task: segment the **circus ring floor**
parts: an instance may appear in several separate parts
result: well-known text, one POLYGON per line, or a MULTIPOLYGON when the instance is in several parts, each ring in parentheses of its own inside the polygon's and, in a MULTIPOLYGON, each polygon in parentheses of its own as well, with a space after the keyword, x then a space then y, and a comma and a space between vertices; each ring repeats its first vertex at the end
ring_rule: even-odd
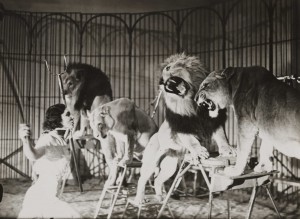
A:
MULTIPOLYGON (((80 193, 78 187, 73 185, 67 185, 61 199, 67 202, 83 216, 83 218, 92 218, 99 197, 103 186, 103 181, 94 178, 85 181, 83 184, 84 193, 80 193)), ((31 184, 31 181, 24 179, 6 179, 0 181, 4 188, 3 200, 0 204, 0 218, 16 218, 20 210, 25 193, 31 184)), ((227 218, 227 203, 226 199, 228 194, 230 194, 231 202, 231 218, 244 218, 247 211, 250 192, 242 192, 234 193, 230 192, 221 194, 214 198, 213 203, 213 207, 212 218, 227 218)), ((180 197, 180 200, 170 199, 169 205, 176 218, 207 218, 208 210, 208 197, 204 195, 200 198, 190 196, 186 197, 180 197)), ((260 218, 277 218, 269 199, 258 196, 255 202, 251 218, 257 219, 260 218)), ((297 209, 297 205, 278 203, 279 210, 283 218, 300 218, 300 209, 297 209)), ((121 218, 125 203, 125 199, 118 201, 118 206, 114 208, 113 218, 121 218)), ((142 211, 141 216, 143 218, 154 218, 157 212, 157 208, 151 208, 142 211)), ((136 218, 137 213, 137 209, 131 208, 126 211, 125 218, 136 218)), ((162 218, 171 218, 166 210, 162 218)))

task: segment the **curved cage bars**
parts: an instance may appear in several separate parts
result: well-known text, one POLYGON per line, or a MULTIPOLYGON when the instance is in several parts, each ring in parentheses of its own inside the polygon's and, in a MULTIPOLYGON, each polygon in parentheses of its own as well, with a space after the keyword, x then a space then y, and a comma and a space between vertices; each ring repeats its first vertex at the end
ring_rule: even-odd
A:
MULTIPOLYGON (((37 37, 43 33, 43 30, 46 30, 48 25, 53 23, 53 20, 48 20, 48 18, 52 18, 58 16, 66 19, 62 21, 70 22, 69 23, 74 25, 79 34, 81 31, 80 24, 79 26, 78 21, 75 20, 71 17, 65 14, 61 13, 50 13, 41 17, 33 24, 31 29, 30 30, 30 36, 31 44, 29 52, 29 54, 31 54, 33 45, 34 45, 33 40, 39 38, 37 37), (41 23, 45 21, 46 19, 46 23, 44 24, 41 23), (40 22, 42 25, 39 27, 40 22), (34 34, 35 32, 35 36, 34 34), (38 29, 39 28, 41 29, 38 29)), ((55 21, 58 22, 62 22, 59 20, 55 21)), ((80 42, 81 44, 81 41, 80 42)))
MULTIPOLYGON (((97 40, 96 36, 94 36, 93 37, 92 32, 88 32, 87 30, 85 31, 86 35, 90 36, 90 37, 93 41, 95 44, 95 46, 100 46, 100 47, 106 43, 107 41, 107 39, 111 39, 114 36, 121 36, 121 38, 127 39, 125 34, 123 33, 125 32, 119 29, 114 29, 116 30, 113 30, 105 34, 101 39, 99 43, 100 44, 97 44, 97 40)), ((127 42, 127 47, 129 44, 127 40, 127 42)), ((98 55, 101 56, 101 55, 102 54, 98 55)))
MULTIPOLYGON (((126 35, 125 35, 123 30, 120 28, 113 28, 115 29, 110 31, 105 33, 105 34, 100 41, 100 45, 106 42, 106 38, 107 39, 114 35, 115 34, 116 36, 118 32, 121 37, 122 35, 122 38, 127 39, 128 39, 126 35)), ((94 38, 92 35, 92 31, 88 31, 88 26, 86 24, 88 23, 85 23, 85 25, 83 35, 85 34, 92 37, 92 39, 94 39, 95 44, 96 42, 96 35, 94 38)), ((101 26, 101 24, 94 24, 94 26, 101 26)), ((93 19, 89 19, 89 23, 92 22, 90 21, 96 18, 94 17, 93 17, 93 19)), ((129 43, 127 40, 127 45, 129 45, 129 43)), ((97 16, 97 18, 100 17, 102 16, 97 16)), ((126 29, 128 32, 127 28, 126 29)))
POLYGON ((220 22, 222 29, 222 49, 223 53, 222 54, 222 58, 223 68, 227 67, 226 66, 226 52, 225 54, 226 46, 226 25, 229 17, 232 11, 242 0, 236 0, 226 14, 224 10, 221 12, 218 11, 218 10, 211 7, 208 7, 204 6, 195 8, 190 10, 181 20, 178 26, 178 31, 179 37, 184 24, 192 14, 197 12, 201 10, 205 10, 210 12, 215 15, 218 19, 216 19, 220 22))
POLYGON ((5 62, 3 57, 0 54, 0 62, 2 65, 3 71, 6 77, 10 88, 11 88, 13 95, 15 99, 20 113, 21 121, 23 123, 25 123, 27 121, 25 117, 23 102, 21 99, 21 97, 17 84, 14 79, 13 76, 13 72, 11 72, 9 68, 5 62))
MULTIPOLYGON (((25 37, 33 43, 35 38, 39 36, 38 48, 29 56, 23 52, 36 44, 21 47, 19 54, 11 54, 7 51, 2 49, 0 57, 6 66, 22 76, 23 69, 30 78, 25 80, 31 85, 25 85, 25 81, 19 82, 20 87, 24 86, 24 90, 30 90, 29 94, 33 96, 30 103, 30 113, 26 112, 28 116, 33 115, 33 120, 37 126, 43 114, 43 110, 51 103, 58 100, 55 92, 58 88, 47 82, 46 71, 43 65, 43 49, 49 48, 56 52, 51 59, 49 63, 59 69, 62 62, 63 53, 70 55, 70 59, 77 59, 89 63, 93 62, 104 66, 106 72, 113 72, 112 76, 116 77, 114 82, 120 95, 124 95, 134 98, 146 107, 150 106, 147 102, 155 92, 153 85, 153 65, 157 64, 169 54, 192 48, 193 54, 202 55, 201 49, 211 50, 203 52, 205 59, 212 60, 210 68, 222 64, 224 68, 230 63, 254 64, 255 60, 253 62, 237 56, 257 56, 267 60, 265 65, 271 70, 276 59, 276 43, 287 44, 284 38, 278 40, 274 38, 277 23, 276 19, 280 19, 276 13, 276 8, 280 7, 281 2, 277 0, 256 0, 254 8, 263 7, 264 18, 263 29, 261 36, 262 45, 254 45, 255 40, 248 45, 239 39, 234 42, 241 33, 232 33, 236 30, 252 30, 251 21, 232 21, 243 16, 243 11, 237 11, 240 7, 247 11, 246 3, 252 7, 253 0, 231 0, 217 5, 179 10, 159 12, 115 14, 98 14, 76 13, 75 15, 67 13, 37 13, 4 11, 4 16, 13 16, 20 20, 20 24, 25 26, 26 32, 19 34, 25 37), (208 17, 214 19, 214 24, 219 26, 212 28, 211 32, 216 42, 203 46, 196 46, 202 42, 202 36, 209 36, 210 33, 200 34, 210 28, 209 25, 205 27, 200 26, 198 30, 192 29, 208 17), (61 33, 59 28, 53 26, 53 31, 58 31, 55 37, 41 35, 50 32, 47 28, 51 27, 51 22, 54 26, 56 21, 65 23, 63 28, 70 28, 68 33, 61 33), (117 25, 117 28, 109 27, 103 27, 102 32, 94 24, 98 24, 97 18, 106 17, 101 21, 108 22, 107 25, 117 25), (61 36, 63 43, 68 44, 65 48, 59 50, 60 42, 55 43, 61 36), (260 46, 262 53, 253 51, 254 46, 260 46), (198 12, 200 15, 204 10, 208 15, 195 16, 198 12), (143 82, 132 80, 137 75, 143 82), (213 44, 216 44, 216 48, 221 51, 213 51, 213 44), (184 37, 190 41, 184 45, 184 37), (50 91, 45 91, 45 84, 50 91), (233 57, 239 61, 232 61, 233 57), (134 89, 131 85, 137 85, 134 89), (45 80, 41 83, 35 83, 40 81, 45 80), (6 60, 12 58, 11 62, 6 60), (109 45, 110 42, 116 45, 109 45), (145 86, 141 88, 137 86, 145 86)), ((21 116, 14 113, 10 121, 16 121, 21 116)), ((230 138, 237 132, 231 120, 230 129, 234 130, 230 138)), ((287 38, 292 47, 297 39, 287 38)), ((283 65, 289 62, 289 57, 279 57, 284 59, 283 65)), ((299 68, 294 58, 295 71, 299 68)), ((10 29, 12 35, 16 33, 15 28, 10 29)), ((5 80, 7 90, 12 89, 5 80)), ((17 43, 11 38, 9 44, 17 43)), ((27 106, 28 101, 24 98, 24 105, 27 106)), ((14 104, 23 100, 12 100, 14 104)), ((12 108, 2 108, 7 111, 12 108)), ((50 51, 44 53, 49 56, 50 51)), ((20 94, 14 91, 15 96, 20 94)), ((4 39, 9 39, 6 34, 4 39)), ((5 72, 2 76, 6 79, 5 72)), ((18 144, 16 138, 14 144, 18 144)))
MULTIPOLYGON (((152 33, 149 31, 143 31, 137 35, 132 39, 133 45, 138 45, 137 42, 139 38, 143 38, 141 37, 149 34, 151 38, 155 40, 161 44, 163 48, 167 50, 166 54, 171 54, 173 52, 171 48, 169 48, 166 44, 166 40, 158 36, 158 34, 152 33)), ((169 35, 168 37, 164 36, 164 37, 169 39, 174 42, 178 42, 177 41, 176 37, 169 35)), ((141 47, 140 49, 142 49, 141 47)))
POLYGON ((178 25, 179 30, 181 30, 182 27, 184 23, 187 19, 192 14, 200 10, 207 10, 211 12, 216 15, 219 19, 220 23, 221 21, 222 23, 223 17, 216 9, 208 7, 196 7, 198 8, 190 9, 190 11, 183 17, 178 25))
POLYGON ((46 15, 45 15, 38 19, 34 24, 31 29, 31 33, 32 32, 37 28, 38 24, 42 22, 45 19, 49 17, 56 16, 60 16, 66 18, 67 21, 69 21, 74 24, 78 31, 79 33, 81 29, 80 26, 76 20, 75 20, 71 17, 62 13, 51 13, 46 15))
POLYGON ((168 18, 176 27, 177 25, 177 21, 169 15, 162 12, 150 12, 152 13, 147 13, 138 18, 132 25, 131 28, 132 32, 140 21, 141 23, 141 19, 142 20, 150 16, 159 15, 163 15, 161 16, 168 18))
MULTIPOLYGON (((171 21, 171 22, 176 28, 177 31, 178 29, 178 21, 174 19, 174 18, 167 14, 163 12, 149 12, 151 13, 147 13, 143 15, 136 20, 135 21, 132 25, 131 28, 131 33, 133 32, 138 24, 139 23, 144 19, 146 19, 146 18, 151 16, 160 15, 165 18, 166 18, 171 21)), ((176 35, 177 37, 177 52, 181 51, 180 50, 180 47, 178 35, 178 30, 176 35)))
POLYGON ((16 12, 4 10, 3 15, 4 16, 10 16, 15 17, 22 21, 22 24, 23 22, 25 26, 28 31, 29 34, 31 29, 31 24, 26 20, 27 19, 23 17, 23 15, 16 13, 16 12))
MULTIPOLYGON (((16 13, 18 12, 9 11, 4 9, 3 14, 3 19, 5 16, 12 17, 13 17, 19 20, 24 24, 25 30, 27 36, 26 39, 27 37, 27 42, 28 44, 27 49, 31 47, 30 31, 31 29, 31 23, 27 21, 27 20, 23 15, 16 13)), ((1 43, 4 49, 6 45, 2 41, 2 39, 0 39, 0 45, 1 43)), ((1 22, 3 22, 3 20, 0 21, 1 22)))
POLYGON ((126 22, 126 20, 125 20, 119 16, 114 14, 110 14, 106 13, 108 14, 102 14, 96 15, 90 18, 84 23, 81 30, 82 35, 83 33, 86 29, 88 24, 94 20, 95 19, 101 17, 110 17, 114 18, 118 20, 122 23, 124 24, 124 26, 129 34, 130 30, 130 28, 128 24, 126 22))
MULTIPOLYGON (((89 23, 98 18, 105 17, 107 17, 114 18, 119 21, 123 24, 125 29, 126 29, 126 31, 130 36, 130 28, 126 21, 121 17, 117 15, 109 13, 104 13, 106 14, 101 14, 95 15, 90 18, 85 22, 84 23, 81 29, 80 36, 81 45, 80 50, 80 54, 82 54, 82 44, 83 36, 87 28, 89 23)), ((130 48, 130 41, 129 43, 128 42, 130 48)))

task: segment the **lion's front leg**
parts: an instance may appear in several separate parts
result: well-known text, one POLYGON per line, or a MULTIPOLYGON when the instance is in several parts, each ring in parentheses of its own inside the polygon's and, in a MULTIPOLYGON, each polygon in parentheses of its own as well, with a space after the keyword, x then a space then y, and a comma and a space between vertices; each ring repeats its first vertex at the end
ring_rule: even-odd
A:
POLYGON ((257 130, 253 125, 248 122, 244 122, 239 124, 238 144, 237 147, 237 155, 236 164, 233 166, 226 167, 224 170, 224 174, 228 176, 237 176, 241 175, 244 171, 246 166, 248 157, 251 151, 251 149, 257 130))
POLYGON ((109 175, 111 176, 107 182, 109 185, 113 185, 117 176, 117 165, 115 161, 116 147, 116 143, 115 138, 111 135, 110 134, 105 138, 100 137, 98 138, 101 144, 101 150, 105 157, 105 161, 106 161, 109 168, 109 175))
POLYGON ((167 156, 163 158, 160 164, 160 171, 155 179, 154 184, 155 191, 156 195, 156 198, 159 202, 163 201, 163 186, 166 181, 171 178, 174 173, 176 172, 178 161, 179 158, 175 156, 167 156))
POLYGON ((83 111, 85 110, 80 110, 80 129, 75 131, 73 134, 73 138, 76 139, 81 139, 85 137, 87 133, 87 129, 88 130, 90 125, 89 124, 89 120, 87 114, 83 111))
POLYGON ((259 163, 255 166, 254 171, 257 172, 263 172, 267 171, 268 172, 272 170, 273 168, 272 160, 273 154, 273 145, 268 143, 268 141, 265 141, 263 138, 260 148, 260 158, 259 163))
POLYGON ((223 126, 220 126, 213 134, 212 138, 216 141, 218 148, 219 154, 222 156, 236 156, 236 149, 234 148, 230 145, 229 144, 225 131, 223 126))
POLYGON ((124 153, 123 157, 119 163, 120 166, 121 164, 121 166, 132 162, 133 158, 134 141, 134 136, 132 135, 125 135, 124 148, 124 153))
POLYGON ((160 128, 158 132, 158 136, 159 144, 164 146, 164 147, 172 149, 178 151, 182 151, 182 149, 186 149, 190 152, 192 157, 193 157, 194 162, 199 162, 199 158, 204 159, 208 158, 209 154, 206 148, 200 145, 200 143, 196 138, 194 135, 181 133, 172 133, 171 129, 168 122, 164 121, 160 128))
POLYGON ((160 148, 159 142, 158 139, 158 135, 156 132, 150 139, 150 140, 145 149, 142 161, 142 166, 140 170, 140 177, 138 181, 136 196, 134 201, 138 204, 146 202, 146 200, 144 200, 145 192, 145 187, 152 174, 153 174, 156 167, 156 160, 160 160, 161 156, 158 152, 160 148))
POLYGON ((118 173, 118 164, 117 160, 113 160, 111 163, 110 169, 109 176, 105 183, 107 185, 105 186, 110 186, 114 185, 117 179, 118 173))
POLYGON ((72 129, 73 127, 72 131, 73 133, 78 130, 80 122, 80 116, 81 118, 80 111, 76 111, 72 114, 73 118, 73 125, 72 129))
POLYGON ((177 137, 180 141, 183 147, 185 147, 190 153, 192 157, 195 164, 199 163, 199 159, 205 159, 209 157, 209 153, 206 148, 202 146, 195 136, 190 134, 177 133, 177 137))

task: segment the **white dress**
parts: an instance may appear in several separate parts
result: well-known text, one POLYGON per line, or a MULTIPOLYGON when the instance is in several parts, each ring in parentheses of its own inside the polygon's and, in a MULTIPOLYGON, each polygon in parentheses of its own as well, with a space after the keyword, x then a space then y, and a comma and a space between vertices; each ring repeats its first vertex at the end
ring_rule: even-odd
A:
POLYGON ((24 198, 22 208, 17 218, 81 218, 80 214, 73 209, 69 204, 61 200, 57 197, 59 188, 62 181, 70 171, 70 161, 71 157, 68 145, 54 130, 40 137, 36 147, 45 147, 45 155, 34 162, 33 170, 38 176, 36 181, 27 191, 24 198))

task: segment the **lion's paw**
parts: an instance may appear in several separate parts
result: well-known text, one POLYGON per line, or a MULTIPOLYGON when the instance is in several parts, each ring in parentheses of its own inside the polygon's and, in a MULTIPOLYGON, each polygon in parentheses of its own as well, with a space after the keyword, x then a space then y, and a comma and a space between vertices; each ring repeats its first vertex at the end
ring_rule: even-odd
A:
POLYGON ((189 161, 191 164, 196 166, 201 163, 201 158, 197 156, 194 157, 193 155, 193 158, 189 161))
POLYGON ((136 196, 134 200, 133 199, 133 204, 137 205, 144 204, 150 202, 150 200, 146 199, 136 196))
POLYGON ((255 172, 259 173, 264 172, 269 172, 273 170, 273 167, 271 162, 269 163, 259 163, 255 166, 254 171, 255 172))
POLYGON ((199 158, 202 159, 207 159, 209 157, 209 153, 207 149, 206 148, 201 146, 202 147, 197 147, 196 152, 196 154, 192 154, 192 156, 194 160, 198 160, 199 158))
POLYGON ((233 146, 222 146, 220 147, 219 148, 219 153, 221 156, 228 157, 235 157, 237 156, 236 149, 236 148, 231 147, 233 146))
POLYGON ((155 197, 158 202, 162 202, 164 199, 162 195, 155 195, 155 197))
POLYGON ((243 171, 243 169, 239 168, 238 168, 235 166, 228 166, 230 167, 225 167, 224 172, 225 175, 228 176, 233 176, 231 177, 235 176, 239 176, 242 175, 243 171))
POLYGON ((79 131, 75 131, 73 134, 73 139, 80 139, 84 138, 85 135, 85 131, 77 130, 79 131))

